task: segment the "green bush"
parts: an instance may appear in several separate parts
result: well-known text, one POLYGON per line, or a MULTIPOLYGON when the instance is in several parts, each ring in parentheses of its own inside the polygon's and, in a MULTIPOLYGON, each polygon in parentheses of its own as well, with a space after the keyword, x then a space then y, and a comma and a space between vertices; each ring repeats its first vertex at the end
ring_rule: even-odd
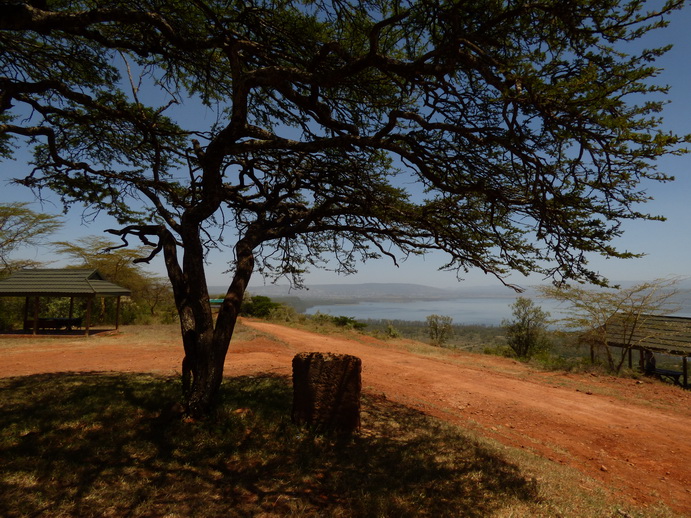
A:
POLYGON ((255 295, 247 298, 242 302, 240 315, 259 318, 268 318, 272 311, 280 307, 281 305, 273 301, 268 296, 255 295))
POLYGON ((332 318, 332 322, 337 326, 342 327, 347 327, 355 329, 363 329, 368 325, 357 321, 353 317, 342 316, 337 316, 332 318))
POLYGON ((24 305, 25 303, 23 298, 13 297, 4 297, 0 299, 0 331, 10 331, 22 327, 23 325, 24 305))
POLYGON ((531 299, 520 297, 511 305, 513 320, 504 320, 502 324, 507 334, 507 342, 518 358, 527 359, 539 351, 547 351, 551 346, 546 330, 549 313, 543 311, 539 306, 535 306, 531 299))

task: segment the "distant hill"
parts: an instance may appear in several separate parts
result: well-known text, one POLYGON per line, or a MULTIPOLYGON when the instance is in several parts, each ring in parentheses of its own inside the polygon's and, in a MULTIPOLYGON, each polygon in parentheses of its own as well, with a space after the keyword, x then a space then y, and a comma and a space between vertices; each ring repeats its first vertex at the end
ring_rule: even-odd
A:
MULTIPOLYGON (((294 307, 300 311, 304 311, 311 306, 365 302, 396 302, 445 300, 479 298, 505 298, 515 294, 513 290, 499 284, 484 286, 464 286, 462 282, 450 289, 445 289, 410 283, 361 283, 359 284, 321 284, 309 286, 308 289, 297 290, 285 285, 250 286, 248 292, 253 295, 262 295, 270 297, 275 301, 285 303, 294 307)), ((679 294, 676 299, 681 309, 680 314, 691 317, 691 281, 683 280, 677 287, 679 294)), ((521 295, 539 300, 539 295, 534 286, 524 286, 525 292, 521 295)), ((209 291, 213 296, 225 293, 227 286, 209 286, 209 291)), ((620 285, 629 286, 637 283, 623 281, 620 285)))
MULTIPOLYGON (((307 300, 355 302, 359 301, 416 300, 449 300, 457 298, 472 298, 505 297, 514 294, 513 290, 502 285, 476 286, 464 286, 462 282, 450 289, 446 289, 410 283, 361 283, 357 284, 321 284, 309 286, 305 289, 297 290, 285 285, 274 285, 250 286, 247 291, 255 295, 262 295, 274 298, 297 298, 307 300)), ((226 292, 227 287, 221 286, 209 286, 209 293, 214 294, 221 294, 226 292)), ((528 287, 526 294, 535 293, 532 289, 528 287)))
MULTIPOLYGON (((315 306, 341 304, 353 304, 363 302, 400 302, 423 301, 452 300, 460 298, 485 298, 504 297, 514 294, 512 290, 504 286, 464 287, 462 283, 452 289, 445 289, 410 283, 361 283, 359 284, 326 284, 310 285, 308 289, 296 290, 283 285, 250 286, 247 290, 249 294, 268 296, 273 300, 293 307, 300 312, 304 312, 309 308, 315 306)), ((213 295, 218 295, 226 292, 226 287, 218 286, 209 286, 209 292, 213 295)))
MULTIPOLYGON (((287 286, 270 285, 249 287, 248 291, 253 294, 275 297, 297 297, 304 300, 317 300, 346 301, 397 300, 443 300, 457 297, 459 293, 455 291, 409 283, 365 283, 363 284, 327 284, 313 285, 304 290, 291 289, 287 286)), ((211 292, 215 292, 214 287, 210 287, 211 292)))

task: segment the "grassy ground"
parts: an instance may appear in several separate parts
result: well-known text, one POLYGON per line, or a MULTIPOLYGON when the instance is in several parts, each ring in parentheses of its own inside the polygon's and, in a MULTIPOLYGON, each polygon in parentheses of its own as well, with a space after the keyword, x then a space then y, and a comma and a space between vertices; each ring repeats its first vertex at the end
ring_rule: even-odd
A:
POLYGON ((253 516, 357 517, 618 516, 670 516, 663 511, 640 514, 610 502, 594 483, 580 474, 531 455, 479 440, 455 428, 379 397, 363 397, 363 430, 353 438, 337 439, 310 434, 290 423, 291 389, 287 378, 249 377, 228 380, 223 389, 223 404, 215 417, 204 422, 181 421, 173 403, 180 393, 177 379, 137 374, 53 374, 1 379, 0 388, 0 516, 166 516, 170 517, 253 516))

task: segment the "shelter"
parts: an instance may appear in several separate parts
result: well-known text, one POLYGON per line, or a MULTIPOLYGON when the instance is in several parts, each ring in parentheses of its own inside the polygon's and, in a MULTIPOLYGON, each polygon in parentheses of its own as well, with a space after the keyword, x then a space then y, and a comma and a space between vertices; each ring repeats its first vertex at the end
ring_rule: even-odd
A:
POLYGON ((632 350, 640 351, 639 364, 642 370, 646 370, 644 355, 646 351, 653 353, 661 353, 669 355, 682 357, 682 372, 676 372, 657 368, 654 373, 672 376, 676 376, 676 381, 685 387, 689 387, 689 374, 688 359, 691 355, 691 318, 670 316, 652 315, 637 315, 627 317, 618 315, 607 323, 608 345, 628 349, 628 356, 629 366, 632 367, 632 350), (683 384, 678 380, 683 377, 683 384))
POLYGON ((15 272, 6 279, 0 281, 0 296, 9 297, 26 297, 26 301, 24 313, 24 330, 31 330, 36 335, 39 329, 56 329, 78 327, 82 327, 82 319, 73 317, 74 298, 83 298, 87 300, 86 322, 84 323, 85 335, 88 336, 90 328, 93 302, 96 297, 117 297, 116 322, 116 330, 119 326, 119 318, 121 297, 131 295, 130 290, 107 281, 96 269, 26 269, 15 272), (69 318, 39 318, 40 297, 70 297, 69 318), (30 316, 29 312, 31 298, 34 305, 30 316))

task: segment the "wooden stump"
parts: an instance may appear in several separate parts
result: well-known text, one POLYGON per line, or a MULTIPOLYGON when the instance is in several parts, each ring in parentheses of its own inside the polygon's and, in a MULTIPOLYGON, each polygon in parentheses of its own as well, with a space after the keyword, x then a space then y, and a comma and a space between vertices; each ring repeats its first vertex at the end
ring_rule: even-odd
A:
POLYGON ((319 432, 351 433, 359 429, 360 423, 361 360, 355 356, 329 353, 298 353, 293 360, 293 402, 292 419, 296 424, 307 426, 319 432))

